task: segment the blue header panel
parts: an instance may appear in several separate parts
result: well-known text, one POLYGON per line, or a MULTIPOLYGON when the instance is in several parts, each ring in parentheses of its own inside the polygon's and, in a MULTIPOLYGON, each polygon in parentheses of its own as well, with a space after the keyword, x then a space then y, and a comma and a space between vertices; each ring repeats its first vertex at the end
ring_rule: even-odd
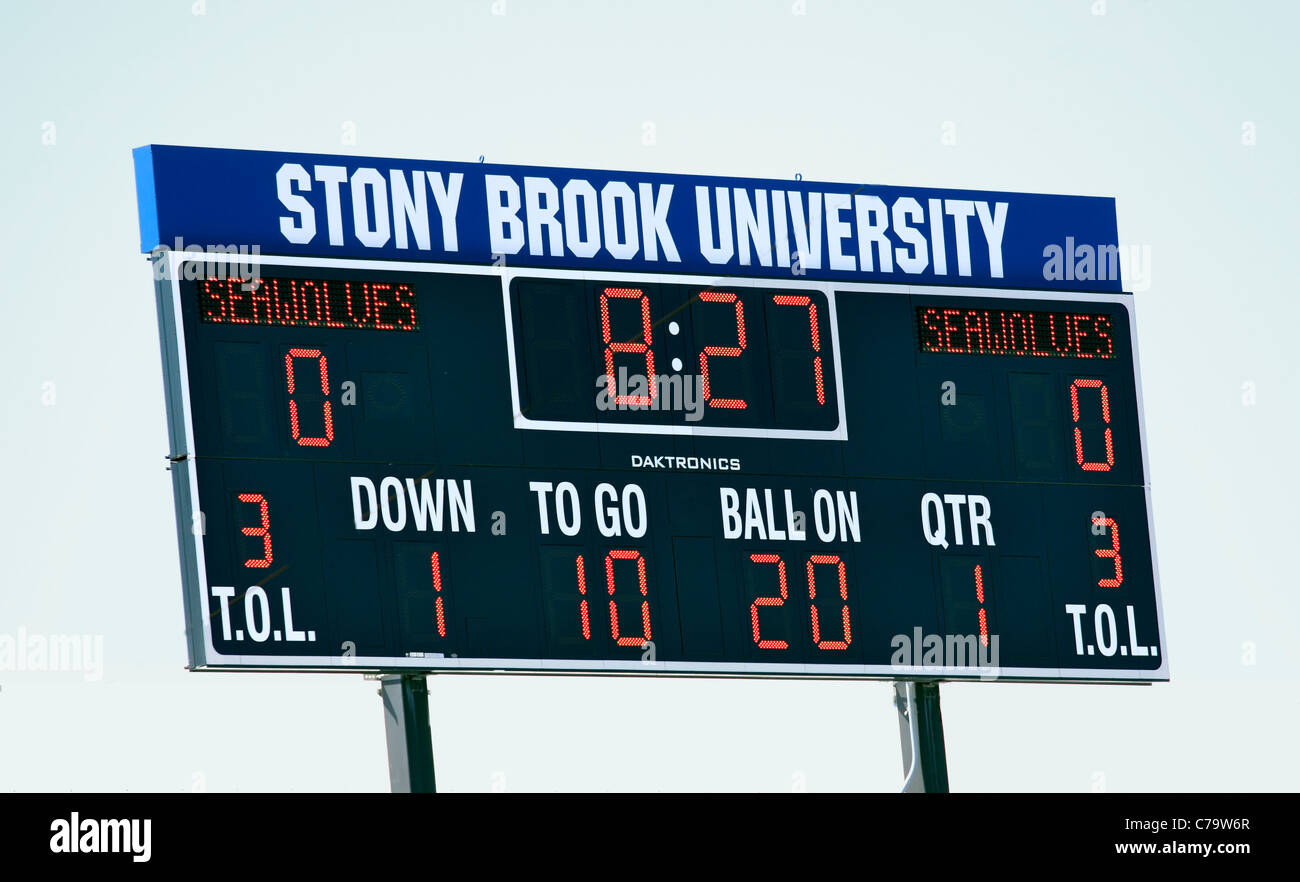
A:
POLYGON ((223 247, 269 254, 749 277, 1110 292, 1121 292, 1115 201, 1107 198, 770 180, 147 145, 134 151, 143 250, 223 247))

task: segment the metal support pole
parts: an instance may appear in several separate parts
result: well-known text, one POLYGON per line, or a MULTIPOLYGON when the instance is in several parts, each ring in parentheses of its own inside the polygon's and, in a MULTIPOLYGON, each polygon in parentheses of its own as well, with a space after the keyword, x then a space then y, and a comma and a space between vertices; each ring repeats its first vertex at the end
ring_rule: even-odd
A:
POLYGON ((391 790, 395 793, 436 793, 427 685, 425 674, 414 675, 387 675, 380 678, 389 763, 391 790))
POLYGON ((905 778, 902 792, 948 793, 949 789, 940 705, 938 682, 929 681, 923 682, 900 681, 895 683, 895 705, 898 711, 905 778))

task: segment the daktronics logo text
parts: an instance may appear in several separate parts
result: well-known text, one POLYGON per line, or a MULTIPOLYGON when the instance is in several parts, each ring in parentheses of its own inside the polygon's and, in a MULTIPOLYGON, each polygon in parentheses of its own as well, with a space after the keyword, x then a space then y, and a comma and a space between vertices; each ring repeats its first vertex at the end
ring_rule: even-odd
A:
POLYGON ((638 469, 675 469, 693 471, 728 471, 737 472, 741 470, 741 464, 739 458, 703 457, 687 457, 666 455, 662 456, 649 456, 631 455, 631 467, 638 469))

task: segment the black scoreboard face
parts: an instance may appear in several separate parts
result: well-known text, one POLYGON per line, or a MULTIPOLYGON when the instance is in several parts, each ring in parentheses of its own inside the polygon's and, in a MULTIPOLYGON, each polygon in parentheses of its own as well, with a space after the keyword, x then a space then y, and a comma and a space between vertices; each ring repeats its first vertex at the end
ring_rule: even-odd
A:
POLYGON ((193 667, 327 669, 1120 680, 1168 679, 1152 544, 1130 297, 981 290, 578 272, 266 257, 254 275, 222 278, 215 263, 168 254, 171 273, 159 286, 193 667))

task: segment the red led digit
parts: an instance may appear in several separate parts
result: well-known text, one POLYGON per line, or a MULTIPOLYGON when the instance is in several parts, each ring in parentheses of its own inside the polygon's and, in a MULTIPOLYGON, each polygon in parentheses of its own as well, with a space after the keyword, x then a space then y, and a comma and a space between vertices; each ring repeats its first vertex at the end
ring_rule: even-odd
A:
POLYGON ((251 292, 250 296, 252 304, 252 324, 269 324, 273 321, 272 306, 272 296, 268 287, 261 278, 254 278, 248 284, 251 292), (259 320, 259 305, 266 320, 259 320))
POLYGON ((306 319, 306 324, 310 327, 318 327, 323 321, 323 310, 320 287, 314 280, 305 280, 300 283, 301 288, 295 292, 301 304, 301 313, 306 319), (314 306, 314 318, 310 317, 309 308, 314 306))
POLYGON ((1014 353, 1018 355, 1027 355, 1031 349, 1033 336, 1031 318, 1018 312, 1013 312, 1011 316, 1011 329, 1008 339, 1014 353), (1016 325, 1019 320, 1020 340, 1020 347, 1014 346, 1016 325))
POLYGON ((1109 471, 1114 465, 1113 437, 1110 425, 1110 413, 1108 387, 1101 380, 1079 378, 1073 381, 1070 388, 1071 403, 1074 426, 1074 435, 1077 464, 1085 471, 1109 471), (1085 461, 1083 447, 1082 431, 1078 424, 1080 420, 1080 413, 1078 388, 1099 388, 1103 421, 1107 424, 1104 430, 1104 438, 1106 453, 1106 462, 1085 461))
POLYGON ((650 345, 652 333, 648 298, 640 288, 606 288, 601 293, 600 306, 605 363, 608 388, 615 389, 615 376, 614 353, 626 353, 645 354, 649 395, 615 394, 614 403, 621 405, 650 405, 657 394, 654 357, 650 345), (609 304, 609 298, 624 299, 639 299, 641 312, 643 337, 642 342, 613 342, 612 337, 609 304))
POLYGON ((806 565, 808 588, 810 601, 812 634, 814 644, 821 650, 846 650, 851 642, 850 617, 847 596, 846 565, 838 555, 814 555, 810 556, 806 565), (816 606, 815 565, 836 565, 838 574, 840 599, 844 601, 841 611, 843 634, 843 640, 822 640, 821 636, 818 611, 816 606))
POLYGON ((612 550, 606 555, 605 562, 609 600, 611 635, 617 645, 640 647, 651 639, 651 626, 648 599, 641 600, 641 616, 643 628, 643 636, 620 636, 619 621, 616 601, 612 598, 615 591, 614 560, 636 560, 637 564, 640 593, 643 598, 647 598, 647 582, 645 560, 641 553, 635 550, 612 550))
POLYGON ((940 312, 933 308, 922 308, 917 310, 922 324, 918 338, 923 351, 943 351, 939 340, 941 333, 941 327, 935 322, 940 312))
POLYGON ((962 324, 962 330, 969 348, 972 353, 977 351, 982 354, 985 350, 985 336, 979 313, 974 310, 968 310, 963 313, 962 324))
MULTIPOLYGON (((236 307, 237 303, 244 300, 243 286, 244 279, 228 278, 217 284, 224 285, 226 292, 226 297, 230 307, 230 321, 235 323, 246 324, 250 323, 250 318, 237 314, 236 307)), ((242 304, 238 309, 243 310, 242 304)))
POLYGON ((401 317, 396 318, 398 327, 405 329, 414 329, 417 324, 413 290, 408 286, 404 284, 396 286, 395 303, 407 313, 405 320, 401 317))
POLYGON ((586 641, 590 639, 590 626, 588 602, 586 598, 586 584, 584 559, 582 555, 578 555, 576 559, 576 573, 579 592, 582 597, 579 606, 583 637, 586 641))
POLYGON ((206 278, 203 282, 203 290, 204 296, 216 302, 217 313, 213 313, 213 304, 209 303, 205 308, 204 319, 211 322, 226 322, 226 304, 219 287, 213 291, 213 281, 206 278))
POLYGON ((1109 358, 1113 356, 1114 346, 1113 340, 1109 332, 1111 329, 1111 320, 1109 316, 1100 315, 1094 317, 1096 333, 1105 341, 1106 349, 1105 353, 1102 357, 1109 358))
POLYGON ((442 579, 440 569, 439 553, 434 551, 431 555, 431 562, 432 580, 436 594, 435 605, 435 610, 438 633, 441 638, 446 636, 444 605, 442 594, 442 579))
POLYGON ((768 563, 777 563, 780 592, 780 597, 758 597, 751 604, 751 618, 753 639, 760 649, 788 649, 789 643, 784 640, 763 639, 760 634, 759 616, 758 607, 783 607, 788 594, 785 564, 782 558, 774 554, 750 554, 751 562, 763 564, 768 563))
POLYGON ((959 330, 950 322, 950 317, 960 315, 960 311, 956 309, 943 309, 943 341, 946 351, 951 352, 966 352, 964 348, 955 347, 952 342, 952 335, 955 330, 959 330))
POLYGON ((715 398, 711 396, 708 357, 739 357, 746 347, 746 337, 743 304, 735 293, 703 291, 698 295, 703 302, 735 303, 738 346, 706 346, 700 354, 703 400, 711 407, 723 409, 745 409, 747 405, 746 400, 739 398, 715 398))
POLYGON ((1114 573, 1113 578, 1107 578, 1098 580, 1098 586, 1104 588, 1117 588, 1123 583, 1122 562, 1120 551, 1120 539, 1116 522, 1110 518, 1092 518, 1092 524, 1106 527, 1110 531, 1112 548, 1094 549, 1096 557, 1113 559, 1114 573))
POLYGON ((1065 326, 1065 342, 1063 346, 1057 343, 1057 330, 1054 314, 1048 314, 1049 326, 1049 340, 1055 354, 1063 354, 1069 351, 1071 346, 1071 339, 1070 335, 1071 329, 1070 324, 1067 317, 1063 323, 1065 326))
POLYGON ((244 493, 237 496, 239 502, 260 505, 260 527, 254 527, 245 526, 241 530, 243 535, 251 537, 260 537, 263 542, 264 554, 263 558, 252 558, 245 561, 244 566, 248 568, 268 568, 273 559, 271 536, 269 530, 269 505, 263 494, 244 493))
POLYGON ((989 646, 989 641, 987 615, 983 605, 985 601, 982 571, 981 565, 976 564, 974 568, 974 576, 976 588, 977 601, 981 604, 979 611, 980 637, 982 645, 989 646))
POLYGON ((777 305, 800 306, 808 305, 809 311, 810 331, 812 348, 814 353, 813 365, 817 400, 820 406, 825 404, 825 397, 822 358, 820 354, 820 341, 816 305, 809 296, 774 295, 773 300, 777 305))
MULTIPOLYGON (((297 402, 290 396, 289 402, 290 422, 292 438, 301 446, 310 447, 327 447, 332 443, 334 435, 333 428, 331 403, 326 399, 323 403, 323 416, 325 433, 323 437, 301 436, 297 402)), ((313 358, 318 360, 321 390, 324 395, 329 396, 327 364, 326 358, 319 349, 294 348, 289 350, 285 357, 287 393, 292 397, 295 392, 294 360, 300 358, 313 358)))

